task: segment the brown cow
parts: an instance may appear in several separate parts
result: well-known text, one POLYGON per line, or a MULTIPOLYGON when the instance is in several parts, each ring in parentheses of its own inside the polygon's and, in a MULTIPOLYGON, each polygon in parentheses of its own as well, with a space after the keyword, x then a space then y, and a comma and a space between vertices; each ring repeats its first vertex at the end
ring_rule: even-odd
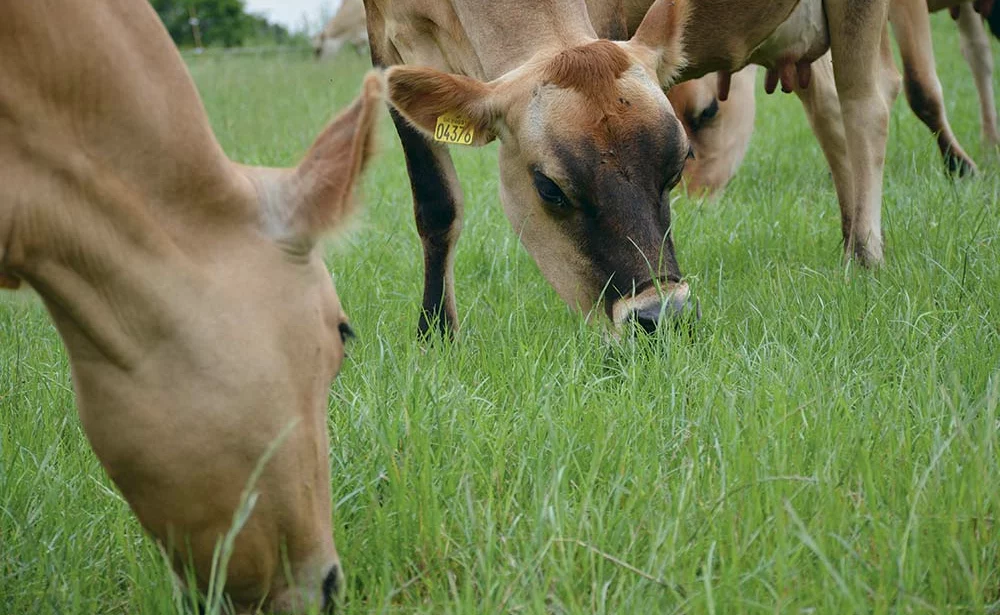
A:
MULTIPOLYGON (((633 318, 651 330, 661 313, 679 313, 688 296, 673 254, 667 191, 678 181, 689 148, 678 121, 659 88, 715 71, 735 71, 755 62, 782 73, 783 81, 807 80, 810 63, 833 47, 846 141, 846 167, 835 170, 846 250, 867 265, 883 262, 880 218, 882 174, 888 118, 882 71, 888 0, 674 0, 610 2, 608 16, 619 20, 618 33, 634 23, 635 37, 621 45, 599 41, 583 0, 544 0, 528 3, 505 0, 365 0, 373 62, 379 66, 407 64, 387 71, 388 93, 409 169, 418 230, 424 247, 425 281, 420 331, 427 331, 433 324, 448 332, 458 324, 453 285, 453 253, 461 228, 461 193, 447 147, 433 138, 480 145, 499 138, 500 195, 506 215, 545 276, 572 308, 603 311, 618 325, 633 318), (683 29, 685 59, 679 55, 683 29)), ((614 36, 602 22, 597 31, 614 36)))
POLYGON ((363 0, 343 0, 334 16, 328 22, 320 33, 313 37, 312 42, 316 59, 320 60, 332 57, 346 45, 350 45, 359 50, 363 49, 367 44, 368 38, 363 0))
POLYGON ((155 12, 145 0, 62 0, 56 3, 8 2, 0 4, 0 278, 8 288, 25 282, 39 293, 68 350, 80 419, 92 448, 146 530, 168 549, 179 572, 188 562, 202 587, 208 582, 215 546, 231 526, 245 487, 258 494, 250 516, 235 539, 225 591, 238 607, 298 611, 327 602, 339 583, 338 559, 332 536, 327 426, 328 391, 343 359, 343 340, 351 331, 316 244, 321 233, 340 225, 351 209, 351 190, 368 156, 381 99, 380 78, 367 78, 360 98, 324 130, 296 169, 251 168, 230 162, 216 142, 193 83, 155 12), (247 484, 258 463, 264 464, 255 484, 247 484))
MULTIPOLYGON (((718 79, 714 76, 703 77, 693 87, 686 83, 672 89, 668 95, 682 117, 702 117, 707 111, 709 119, 696 124, 684 123, 696 155, 684 171, 688 190, 715 192, 724 187, 735 173, 746 152, 753 126, 754 93, 752 88, 735 88, 735 83, 725 102, 718 103, 718 79), (726 137, 718 136, 724 130, 726 137)), ((923 0, 891 0, 890 17, 903 60, 905 90, 912 109, 935 135, 947 169, 960 175, 976 171, 976 165, 964 151, 950 128, 932 53, 927 8, 923 0)), ((1000 145, 992 85, 993 62, 988 37, 980 17, 973 11, 971 4, 955 4, 962 51, 973 72, 979 94, 983 139, 991 148, 1000 145)), ((948 2, 938 1, 931 9, 948 8, 948 2)), ((829 72, 829 58, 822 58, 823 70, 829 72)), ((820 126, 819 131, 831 131, 830 126, 820 126)))

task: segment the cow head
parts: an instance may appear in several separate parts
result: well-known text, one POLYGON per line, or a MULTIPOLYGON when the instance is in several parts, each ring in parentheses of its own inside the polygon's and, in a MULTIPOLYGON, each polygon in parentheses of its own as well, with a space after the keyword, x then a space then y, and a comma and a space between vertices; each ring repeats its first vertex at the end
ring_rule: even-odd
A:
POLYGON ((260 606, 279 612, 300 612, 329 603, 341 580, 332 531, 327 417, 330 385, 340 368, 350 328, 317 244, 321 235, 343 225, 352 208, 352 191, 371 150, 384 87, 381 76, 368 76, 358 99, 327 126, 296 169, 258 169, 229 162, 213 137, 193 83, 152 9, 140 2, 134 12, 82 1, 66 3, 67 18, 85 34, 58 41, 48 38, 50 24, 30 2, 0 10, 0 74, 17 76, 14 97, 0 97, 0 106, 12 111, 5 125, 12 137, 0 145, 0 289, 25 282, 40 293, 68 350, 81 424, 99 460, 143 525, 168 551, 182 579, 192 577, 203 591, 209 587, 217 549, 229 533, 232 537, 224 590, 242 613, 260 606), (95 47, 85 28, 100 32, 105 26, 124 34, 95 47), (58 74, 81 75, 71 98, 63 95, 58 74))
POLYGON ((684 184, 688 193, 694 196, 715 196, 726 186, 735 174, 745 156, 753 129, 755 111, 754 82, 756 67, 751 65, 732 75, 712 74, 676 85, 669 90, 668 97, 683 125, 695 155, 687 162, 684 172, 684 184))
POLYGON ((680 47, 686 3, 661 0, 652 7, 632 40, 622 43, 590 39, 573 46, 539 50, 527 63, 489 83, 418 67, 392 67, 387 73, 389 100, 409 122, 433 137, 442 117, 456 118, 472 130, 463 132, 469 145, 480 145, 499 138, 500 190, 505 213, 542 272, 566 302, 583 311, 602 310, 619 326, 632 319, 651 331, 664 315, 680 315, 688 301, 688 289, 676 262, 671 234, 670 189, 679 181, 689 152, 688 140, 660 85, 669 82, 682 61, 680 47))

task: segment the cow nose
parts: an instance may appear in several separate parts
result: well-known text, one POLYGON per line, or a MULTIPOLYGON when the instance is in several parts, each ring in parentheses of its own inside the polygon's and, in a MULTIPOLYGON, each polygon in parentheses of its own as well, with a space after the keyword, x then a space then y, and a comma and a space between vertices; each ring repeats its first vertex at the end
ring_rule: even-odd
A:
POLYGON ((323 612, 330 614, 335 613, 337 609, 337 601, 340 595, 341 583, 341 574, 339 565, 334 564, 330 569, 323 581, 322 588, 323 612))
POLYGON ((668 297, 664 301, 642 307, 631 312, 630 319, 640 326, 648 333, 654 333, 661 324, 668 323, 677 323, 683 318, 690 318, 693 314, 694 320, 700 320, 701 316, 700 303, 696 300, 692 301, 685 294, 668 297))

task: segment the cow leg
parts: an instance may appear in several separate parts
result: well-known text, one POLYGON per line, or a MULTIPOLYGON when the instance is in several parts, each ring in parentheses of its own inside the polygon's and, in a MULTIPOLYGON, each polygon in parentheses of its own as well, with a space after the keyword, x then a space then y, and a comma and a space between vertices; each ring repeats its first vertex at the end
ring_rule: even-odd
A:
POLYGON ((844 237, 848 236, 850 228, 850 221, 853 217, 851 183, 851 172, 839 103, 834 80, 830 54, 828 53, 812 64, 812 77, 808 86, 804 88, 796 84, 795 91, 803 105, 809 122, 829 165, 841 211, 844 237))
POLYGON ((849 202, 840 208, 847 213, 843 221, 845 229, 845 255, 854 255, 862 265, 878 265, 883 262, 881 220, 882 183, 889 115, 889 108, 880 83, 883 72, 885 42, 881 39, 886 34, 887 0, 842 0, 825 2, 830 32, 833 70, 843 121, 846 150, 851 176, 849 202))
POLYGON ((451 156, 446 146, 429 141, 394 110, 390 109, 404 152, 413 196, 415 218, 424 253, 424 288, 422 308, 417 331, 424 337, 434 326, 446 337, 456 332, 458 323, 454 289, 454 250, 461 230, 463 206, 461 189, 451 156))
POLYGON ((961 51, 973 74, 979 96, 982 126, 982 136, 987 145, 993 147, 1000 147, 1000 133, 997 126, 997 118, 992 81, 993 61, 989 38, 980 16, 975 12, 970 4, 964 4, 959 7, 958 25, 960 36, 961 51))
MULTIPOLYGON (((830 168, 841 212, 843 236, 847 239, 851 236, 852 221, 854 216, 854 201, 852 170, 847 148, 844 125, 831 62, 831 54, 827 53, 812 64, 812 77, 808 86, 804 88, 797 84, 794 90, 802 103, 808 119, 830 168)), ((887 35, 882 39, 881 54, 882 59, 879 86, 883 96, 889 105, 897 98, 900 88, 900 77, 895 68, 887 35)))
POLYGON ((936 135, 937 143, 949 172, 962 176, 976 172, 976 165, 964 151, 951 130, 945 111, 941 86, 937 75, 930 34, 930 22, 925 0, 891 0, 889 11, 889 18, 900 50, 904 71, 904 81, 906 94, 910 107, 918 118, 936 135))

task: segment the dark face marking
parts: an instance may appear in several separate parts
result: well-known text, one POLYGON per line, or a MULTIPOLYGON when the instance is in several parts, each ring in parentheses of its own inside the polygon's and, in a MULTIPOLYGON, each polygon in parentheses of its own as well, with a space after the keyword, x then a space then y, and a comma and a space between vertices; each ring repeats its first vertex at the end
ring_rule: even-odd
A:
POLYGON ((564 178, 560 186, 538 168, 532 170, 540 198, 549 205, 547 210, 590 262, 597 283, 602 285, 609 281, 606 309, 610 310, 613 301, 648 287, 657 279, 678 282, 682 278, 674 254, 670 229, 669 190, 680 180, 689 147, 680 124, 674 117, 664 114, 651 130, 647 121, 629 127, 626 118, 605 118, 597 134, 570 144, 556 144, 553 149, 558 168, 551 171, 557 177, 564 178), (554 209, 550 202, 558 196, 557 191, 569 202, 554 209))

